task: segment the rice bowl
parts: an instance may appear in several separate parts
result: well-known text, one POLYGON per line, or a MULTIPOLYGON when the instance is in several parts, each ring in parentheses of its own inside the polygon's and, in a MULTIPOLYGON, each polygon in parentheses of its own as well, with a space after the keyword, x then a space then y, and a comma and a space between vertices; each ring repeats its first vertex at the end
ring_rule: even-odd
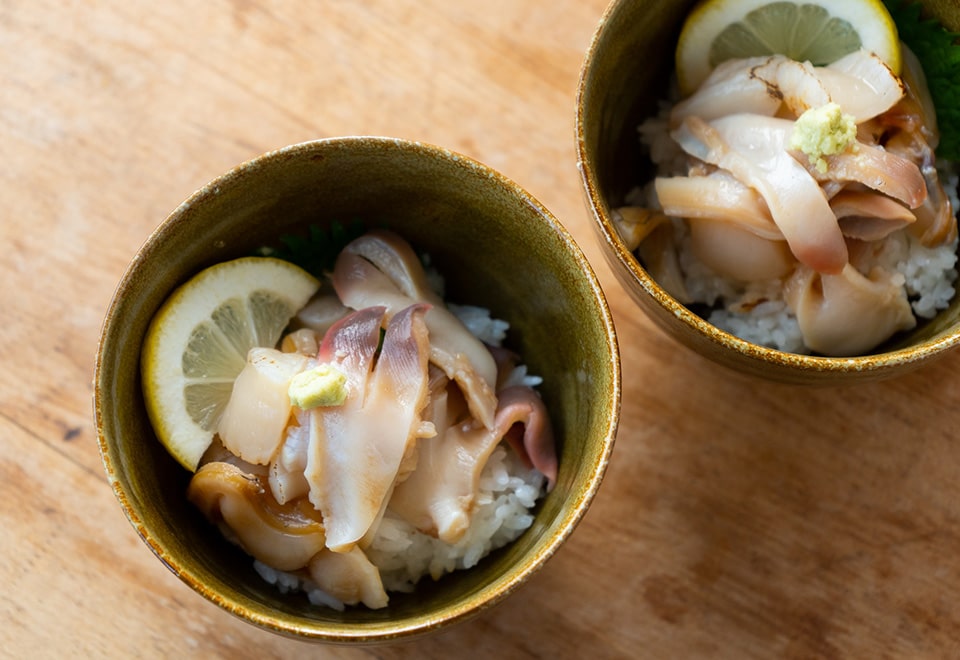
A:
POLYGON ((559 222, 516 184, 469 158, 436 147, 389 138, 355 137, 313 141, 268 153, 217 178, 185 201, 147 240, 122 278, 105 319, 96 364, 95 411, 101 452, 107 477, 125 514, 150 550, 191 590, 244 621, 270 631, 305 640, 345 644, 373 644, 425 635, 474 617, 509 596, 554 555, 577 526, 600 485, 611 452, 619 416, 619 356, 612 318, 592 268, 559 222), (318 224, 327 228, 336 219, 396 230, 426 254, 446 277, 447 297, 481 307, 510 323, 508 345, 522 354, 530 372, 544 379, 538 387, 554 418, 560 467, 555 487, 535 506, 532 524, 512 543, 486 556, 472 569, 450 573, 438 581, 421 580, 414 593, 397 592, 385 609, 316 607, 303 592, 283 593, 258 573, 249 555, 220 536, 184 497, 190 474, 158 443, 145 410, 138 368, 140 348, 150 319, 171 291, 205 266, 252 253, 282 236, 318 224))
POLYGON ((630 249, 617 227, 615 214, 627 201, 632 191, 651 178, 653 171, 638 136, 637 128, 660 111, 657 100, 668 98, 676 37, 685 18, 696 2, 671 3, 664 1, 644 2, 614 0, 607 8, 585 56, 578 87, 576 129, 578 164, 586 201, 603 254, 624 289, 658 327, 681 344, 726 367, 748 375, 790 383, 815 384, 863 382, 905 373, 945 354, 960 342, 960 307, 956 295, 947 308, 869 354, 855 357, 834 357, 786 352, 746 340, 718 327, 676 299, 656 281, 630 249), (645 57, 635 57, 638 47, 645 57))
MULTIPOLYGON (((690 221, 675 216, 672 220, 679 275, 657 275, 661 285, 671 290, 673 295, 699 313, 710 323, 744 340, 781 351, 802 354, 813 352, 805 342, 796 314, 784 296, 785 281, 776 279, 743 280, 713 269, 698 257, 690 235, 690 221)), ((939 311, 947 308, 955 293, 957 240, 955 230, 952 239, 942 244, 927 246, 914 234, 903 228, 870 245, 856 267, 865 274, 875 269, 899 275, 897 284, 903 288, 916 318, 921 321, 931 319, 939 311)), ((671 112, 676 106, 675 102, 661 102, 658 114, 638 125, 639 142, 656 166, 657 181, 684 176, 688 168, 687 156, 671 137, 671 112)), ((631 229, 622 216, 635 209, 661 209, 660 201, 652 181, 630 191, 625 197, 626 208, 614 210, 614 221, 622 233, 631 229)), ((942 162, 937 165, 950 208, 957 210, 958 177, 951 163, 942 162)))
POLYGON ((264 245, 261 256, 222 262, 200 272, 173 292, 150 322, 141 359, 144 400, 161 443, 192 473, 185 497, 229 540, 252 557, 261 576, 282 571, 281 589, 299 584, 312 600, 342 611, 345 606, 388 607, 391 591, 410 591, 428 574, 434 581, 455 570, 468 570, 486 555, 512 541, 532 523, 534 505, 557 481, 557 453, 550 415, 535 388, 543 379, 528 374, 521 356, 502 346, 510 325, 477 306, 447 306, 443 275, 426 265, 431 261, 395 232, 375 229, 337 239, 313 229, 309 242, 290 235, 283 243, 302 246, 290 252, 264 245))

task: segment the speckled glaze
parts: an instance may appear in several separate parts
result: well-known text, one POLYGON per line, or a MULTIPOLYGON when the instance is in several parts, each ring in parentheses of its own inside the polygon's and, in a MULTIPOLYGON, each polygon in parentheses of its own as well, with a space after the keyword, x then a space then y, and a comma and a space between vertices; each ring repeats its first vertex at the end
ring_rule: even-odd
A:
POLYGON ((298 638, 337 643, 377 643, 428 633, 476 615, 505 597, 543 565, 573 531, 598 489, 611 453, 619 417, 621 367, 613 321, 594 272, 564 227, 544 208, 513 182, 469 158, 432 146, 386 138, 356 137, 321 140, 287 147, 245 163, 202 188, 175 210, 146 241, 131 263, 106 314, 96 363, 95 414, 103 463, 110 482, 130 522, 157 557, 194 590, 226 610, 262 628, 298 638), (394 594, 387 609, 349 608, 343 613, 310 605, 303 595, 282 595, 254 572, 251 559, 229 543, 185 501, 188 476, 157 442, 144 410, 139 377, 139 350, 149 321, 169 292, 202 268, 277 242, 278 236, 336 220, 392 228, 428 254, 447 280, 448 299, 485 306, 512 324, 507 342, 544 381, 541 389, 559 438, 560 468, 557 485, 540 505, 533 525, 518 541, 488 557, 475 569, 455 573, 436 582, 426 579, 413 595, 394 594))
MULTIPOLYGON (((942 355, 960 342, 960 298, 931 322, 878 348, 874 354, 848 358, 829 358, 791 354, 745 342, 709 324, 675 300, 657 284, 625 246, 612 223, 611 209, 621 205, 628 190, 652 176, 652 169, 641 153, 636 129, 644 118, 656 112, 657 100, 664 97, 673 62, 674 49, 681 25, 694 0, 615 0, 607 7, 585 57, 578 88, 576 126, 578 165, 589 211, 605 257, 624 288, 660 328, 684 345, 728 367, 752 375, 790 383, 852 383, 904 373, 942 355)), ((923 3, 952 29, 960 23, 960 4, 935 1, 923 3)))

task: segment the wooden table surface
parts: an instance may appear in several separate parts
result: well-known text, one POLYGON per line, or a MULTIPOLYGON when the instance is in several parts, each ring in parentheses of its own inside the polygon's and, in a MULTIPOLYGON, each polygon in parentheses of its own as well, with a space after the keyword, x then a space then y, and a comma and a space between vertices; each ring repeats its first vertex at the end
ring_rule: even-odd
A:
POLYGON ((799 389, 738 377, 670 341, 634 307, 602 260, 580 192, 574 145, 575 92, 581 61, 607 0, 211 0, 207 2, 0 0, 0 199, 3 204, 0 302, 0 516, 0 657, 328 657, 332 658, 577 657, 723 658, 956 657, 960 654, 960 353, 898 380, 845 389, 799 389), (439 144, 481 160, 522 184, 568 227, 593 264, 604 287, 620 333, 624 382, 621 426, 611 466, 592 508, 568 543, 529 583, 492 611, 431 638, 394 646, 359 649, 306 644, 259 630, 227 614, 190 590, 158 562, 128 524, 104 477, 92 420, 92 375, 101 319, 127 263, 155 226, 194 189, 243 160, 292 142, 349 134, 387 135, 439 144))

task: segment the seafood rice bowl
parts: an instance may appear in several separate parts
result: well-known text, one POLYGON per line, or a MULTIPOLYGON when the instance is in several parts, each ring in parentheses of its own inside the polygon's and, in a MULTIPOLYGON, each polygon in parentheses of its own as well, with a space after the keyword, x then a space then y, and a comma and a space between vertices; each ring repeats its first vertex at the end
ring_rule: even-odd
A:
POLYGON ((144 394, 161 442, 192 473, 186 497, 224 536, 251 556, 258 574, 283 592, 304 591, 312 604, 342 611, 348 606, 387 607, 390 592, 411 592, 425 575, 435 580, 454 570, 470 570, 491 551, 512 542, 532 524, 534 506, 556 481, 557 460, 550 418, 535 388, 540 382, 503 344, 509 326, 481 307, 449 305, 443 300, 443 279, 399 234, 375 229, 347 242, 329 270, 319 269, 318 278, 266 248, 264 255, 223 262, 200 272, 169 297, 152 322, 143 351, 144 394))
POLYGON ((861 47, 828 64, 816 66, 778 54, 735 58, 719 63, 695 90, 682 97, 675 80, 658 113, 638 126, 639 139, 655 170, 652 180, 639 183, 612 214, 618 233, 664 291, 715 326, 747 341, 785 352, 839 357, 868 354, 946 309, 956 293, 958 174, 955 164, 936 157, 940 133, 922 65, 906 44, 901 44, 903 69, 897 74, 879 56, 861 47))

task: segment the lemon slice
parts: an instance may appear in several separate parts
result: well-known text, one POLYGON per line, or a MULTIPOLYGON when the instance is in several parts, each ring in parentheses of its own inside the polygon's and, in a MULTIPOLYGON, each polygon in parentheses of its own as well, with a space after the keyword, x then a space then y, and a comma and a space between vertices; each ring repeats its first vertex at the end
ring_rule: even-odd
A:
POLYGON ((782 54, 799 61, 809 61, 815 65, 826 65, 862 47, 875 53, 898 75, 900 70, 900 48, 896 25, 881 0, 814 0, 810 2, 786 2, 766 0, 702 0, 689 14, 681 31, 676 52, 676 68, 682 95, 691 94, 718 64, 730 59, 775 54, 782 54))
POLYGON ((174 458, 189 470, 194 471, 204 451, 209 447, 219 419, 232 391, 233 382, 244 366, 248 351, 255 346, 274 347, 292 317, 304 306, 319 286, 318 280, 302 269, 286 261, 263 257, 248 257, 220 263, 202 271, 173 292, 154 316, 146 334, 141 356, 142 384, 147 411, 159 439, 174 458))

